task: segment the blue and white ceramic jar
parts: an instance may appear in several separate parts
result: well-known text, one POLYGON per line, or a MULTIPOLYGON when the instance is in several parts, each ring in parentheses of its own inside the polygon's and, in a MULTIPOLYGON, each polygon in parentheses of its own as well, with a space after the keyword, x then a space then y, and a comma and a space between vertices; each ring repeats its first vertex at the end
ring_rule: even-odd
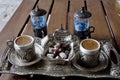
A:
POLYGON ((42 38, 47 35, 47 27, 45 15, 47 13, 46 10, 42 9, 39 9, 37 6, 35 9, 31 11, 30 16, 33 27, 34 33, 35 36, 38 37, 42 38))

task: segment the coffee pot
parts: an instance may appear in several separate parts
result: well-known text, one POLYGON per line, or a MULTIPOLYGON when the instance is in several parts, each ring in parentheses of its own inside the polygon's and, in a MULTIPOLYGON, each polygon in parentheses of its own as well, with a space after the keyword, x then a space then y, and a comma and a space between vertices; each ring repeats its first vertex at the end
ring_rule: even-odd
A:
POLYGON ((74 23, 75 35, 76 35, 81 39, 85 39, 86 37, 90 37, 90 33, 94 32, 94 29, 96 29, 92 26, 90 26, 90 19, 89 18, 93 15, 88 11, 87 10, 85 7, 81 7, 83 8, 79 10, 74 13, 74 23))
POLYGON ((58 42, 60 41, 64 41, 66 38, 67 37, 71 37, 69 32, 65 29, 63 29, 62 23, 60 27, 60 28, 55 30, 54 34, 53 32, 54 40, 58 42))

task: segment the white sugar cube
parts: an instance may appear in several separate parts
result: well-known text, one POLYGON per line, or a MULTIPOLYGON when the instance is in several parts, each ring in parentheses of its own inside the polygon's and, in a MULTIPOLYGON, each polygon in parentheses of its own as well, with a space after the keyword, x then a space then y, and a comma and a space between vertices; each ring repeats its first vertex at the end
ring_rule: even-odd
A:
POLYGON ((63 59, 67 58, 67 55, 63 52, 61 52, 60 54, 59 52, 59 56, 63 59))
POLYGON ((55 59, 59 59, 59 56, 56 56, 55 59))
POLYGON ((47 57, 51 59, 53 59, 54 54, 47 54, 47 57))

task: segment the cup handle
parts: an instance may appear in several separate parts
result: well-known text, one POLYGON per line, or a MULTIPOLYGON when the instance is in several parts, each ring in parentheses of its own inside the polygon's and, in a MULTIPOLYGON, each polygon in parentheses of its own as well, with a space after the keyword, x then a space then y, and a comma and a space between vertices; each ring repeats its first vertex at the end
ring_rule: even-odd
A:
POLYGON ((89 28, 89 32, 92 33, 95 31, 95 27, 94 26, 90 26, 89 28))
POLYGON ((10 40, 6 40, 8 41, 6 43, 9 48, 13 48, 14 46, 14 42, 10 40))

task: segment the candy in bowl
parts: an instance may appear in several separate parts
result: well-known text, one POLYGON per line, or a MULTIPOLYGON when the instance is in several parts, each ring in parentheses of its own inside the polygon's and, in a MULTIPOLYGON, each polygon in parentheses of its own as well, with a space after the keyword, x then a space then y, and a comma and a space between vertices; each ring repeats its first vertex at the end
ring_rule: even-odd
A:
POLYGON ((74 56, 74 51, 73 47, 74 45, 74 41, 72 41, 72 35, 69 34, 68 31, 67 31, 63 29, 59 29, 61 30, 57 30, 51 35, 49 35, 49 39, 44 48, 45 48, 45 59, 46 59, 51 62, 56 62, 54 63, 61 64, 62 63, 63 64, 70 61, 74 56))

